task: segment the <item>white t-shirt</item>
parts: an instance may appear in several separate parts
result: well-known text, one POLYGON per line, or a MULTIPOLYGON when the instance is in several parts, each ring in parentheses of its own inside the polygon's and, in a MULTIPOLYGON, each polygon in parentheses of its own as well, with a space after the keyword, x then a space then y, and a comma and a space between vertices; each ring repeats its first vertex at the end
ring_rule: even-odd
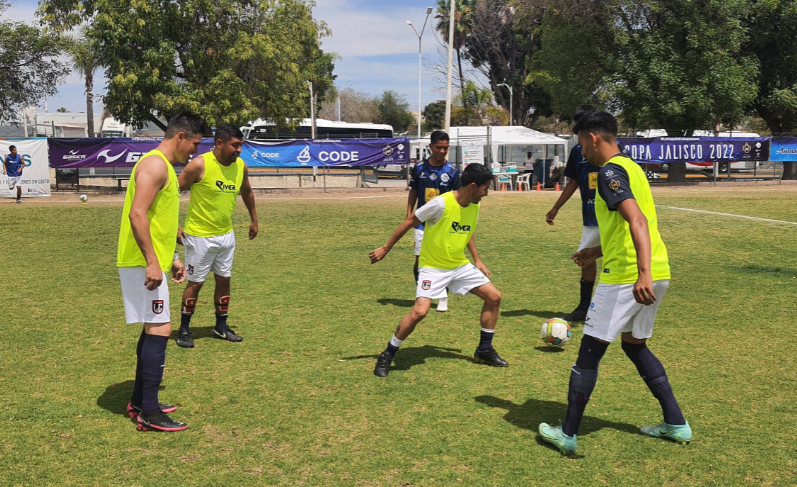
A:
POLYGON ((415 216, 422 222, 426 222, 433 225, 439 221, 444 214, 445 206, 445 199, 441 196, 437 196, 415 211, 415 216))
POLYGON ((524 169, 529 171, 533 170, 534 163, 534 159, 532 158, 526 158, 525 160, 524 169))

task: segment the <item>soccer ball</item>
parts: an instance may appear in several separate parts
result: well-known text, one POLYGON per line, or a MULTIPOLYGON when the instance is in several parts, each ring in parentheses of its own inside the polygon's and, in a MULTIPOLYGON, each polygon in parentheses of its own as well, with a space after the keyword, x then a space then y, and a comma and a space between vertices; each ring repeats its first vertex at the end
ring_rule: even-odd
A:
POLYGON ((80 197, 81 202, 86 203, 88 199, 88 196, 84 194, 83 193, 80 197))
POLYGON ((562 347, 568 342, 571 336, 571 330, 568 323, 560 318, 553 318, 542 324, 541 332, 541 339, 548 345, 562 347))

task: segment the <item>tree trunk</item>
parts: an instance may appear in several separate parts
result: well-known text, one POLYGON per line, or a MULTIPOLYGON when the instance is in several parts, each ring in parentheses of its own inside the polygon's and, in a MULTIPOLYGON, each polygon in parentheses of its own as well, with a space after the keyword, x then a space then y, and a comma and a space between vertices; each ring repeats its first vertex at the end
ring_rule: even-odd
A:
POLYGON ((783 173, 782 180, 797 180, 797 162, 793 161, 788 161, 783 163, 783 173))
POLYGON ((85 81, 86 91, 86 95, 87 109, 86 111, 87 117, 88 137, 96 137, 96 134, 94 125, 93 102, 94 95, 93 94, 93 74, 87 73, 85 81))

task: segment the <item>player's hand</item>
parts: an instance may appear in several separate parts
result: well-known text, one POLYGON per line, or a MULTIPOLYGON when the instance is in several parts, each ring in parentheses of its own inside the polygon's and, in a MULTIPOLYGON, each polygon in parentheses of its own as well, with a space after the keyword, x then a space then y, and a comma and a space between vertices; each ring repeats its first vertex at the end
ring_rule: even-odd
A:
POLYGON ((147 265, 145 273, 145 285, 146 289, 151 291, 157 289, 161 284, 163 280, 163 273, 161 269, 158 264, 153 265, 147 265))
POLYGON ((633 293, 636 301, 647 306, 654 304, 657 299, 653 291, 653 283, 652 276, 648 273, 644 274, 640 274, 634 286, 633 293))
POLYGON ((257 222, 253 222, 250 224, 249 231, 249 240, 252 240, 258 235, 259 231, 259 227, 257 222))
POLYGON ((480 261, 476 261, 474 264, 477 269, 483 273, 486 277, 490 277, 491 273, 487 267, 480 261))
POLYGON ((582 267, 586 267, 592 264, 597 260, 598 256, 596 251, 592 248, 588 248, 580 251, 572 255, 570 259, 574 261, 574 263, 582 267))
POLYGON ((388 253, 390 250, 383 246, 372 251, 369 255, 372 265, 382 260, 388 253))
POLYGON ((184 242, 183 241, 185 234, 182 228, 183 227, 178 226, 177 239, 177 244, 184 246, 184 242))
POLYGON ((546 215, 546 222, 550 225, 554 225, 554 220, 558 213, 558 209, 554 208, 552 208, 546 215))
POLYGON ((172 275, 172 282, 177 283, 181 283, 185 281, 186 277, 186 269, 183 263, 178 259, 174 259, 171 271, 172 275))

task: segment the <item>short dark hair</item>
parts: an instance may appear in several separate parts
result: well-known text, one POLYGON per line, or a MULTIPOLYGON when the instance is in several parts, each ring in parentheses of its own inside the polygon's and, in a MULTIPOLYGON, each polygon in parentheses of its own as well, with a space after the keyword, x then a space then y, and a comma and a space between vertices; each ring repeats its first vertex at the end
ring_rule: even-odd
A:
POLYGON ((16 146, 15 145, 11 145, 10 147, 9 145, 9 151, 12 151, 16 149, 16 146))
POLYGON ((574 114, 571 118, 574 124, 573 131, 574 134, 577 134, 576 127, 577 123, 588 113, 596 111, 596 108, 590 105, 580 105, 574 110, 574 114))
POLYGON ((586 114, 577 122, 573 130, 577 134, 584 130, 601 136, 608 143, 618 135, 618 124, 616 118, 608 112, 602 111, 595 111, 586 114))
POLYGON ((165 135, 166 138, 174 138, 179 132, 183 132, 191 136, 201 135, 205 133, 207 126, 203 119, 193 113, 187 112, 182 112, 170 118, 165 135))
POLYGON ((449 141, 449 135, 445 131, 441 130, 434 130, 430 136, 430 145, 435 144, 442 141, 449 141))
POLYGON ((216 129, 214 137, 214 140, 219 139, 225 142, 229 141, 231 138, 235 138, 243 140, 244 136, 241 130, 237 127, 231 124, 220 124, 216 129))
POLYGON ((472 183, 476 183, 477 186, 481 186, 492 181, 494 176, 489 168, 485 165, 477 163, 472 163, 467 166, 462 173, 461 180, 462 187, 468 186, 472 183))

